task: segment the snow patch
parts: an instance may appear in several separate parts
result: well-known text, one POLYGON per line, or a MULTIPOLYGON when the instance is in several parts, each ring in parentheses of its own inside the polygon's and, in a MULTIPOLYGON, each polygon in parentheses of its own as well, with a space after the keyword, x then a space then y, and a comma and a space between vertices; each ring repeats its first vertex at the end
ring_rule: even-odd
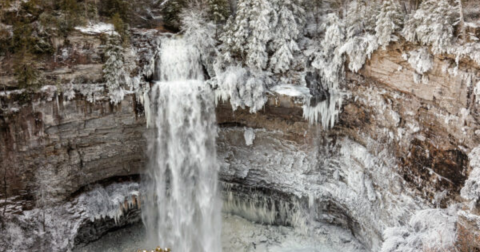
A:
POLYGON ((310 90, 306 87, 297 86, 289 84, 284 84, 280 85, 277 85, 270 89, 273 92, 277 94, 294 97, 306 97, 310 96, 310 90))
POLYGON ((97 23, 90 23, 89 25, 85 26, 78 26, 74 29, 78 30, 83 33, 91 35, 100 34, 104 33, 110 35, 118 35, 118 33, 116 32, 113 24, 109 24, 101 22, 97 23))

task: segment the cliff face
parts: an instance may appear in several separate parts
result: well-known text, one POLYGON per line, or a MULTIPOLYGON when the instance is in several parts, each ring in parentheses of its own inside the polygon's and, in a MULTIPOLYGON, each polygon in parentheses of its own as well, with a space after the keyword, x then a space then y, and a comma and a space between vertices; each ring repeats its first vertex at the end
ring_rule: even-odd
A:
POLYGON ((18 112, 5 117, 1 123, 2 177, 3 185, 2 197, 14 197, 13 204, 21 204, 14 208, 7 207, 7 212, 13 211, 18 212, 34 207, 33 199, 35 199, 38 188, 43 183, 50 183, 50 186, 56 188, 54 198, 59 201, 66 200, 72 194, 85 186, 99 181, 117 176, 126 176, 136 174, 144 167, 145 140, 143 134, 145 127, 145 119, 137 115, 136 102, 134 96, 130 96, 117 106, 111 106, 107 101, 103 102, 90 103, 83 99, 78 99, 67 101, 60 96, 49 102, 37 102, 23 108, 18 112), (46 173, 55 178, 41 177, 46 173))
MULTIPOLYGON (((443 207, 463 201, 460 192, 471 170, 468 154, 480 144, 480 127, 477 98, 474 93, 475 80, 479 67, 471 62, 461 62, 455 76, 450 57, 434 57, 434 68, 424 75, 424 83, 415 83, 415 69, 402 54, 418 48, 411 45, 397 43, 384 50, 377 51, 359 73, 348 73, 346 88, 349 97, 344 100, 338 122, 332 130, 325 130, 318 125, 311 125, 304 119, 301 105, 296 98, 273 93, 264 109, 252 114, 246 109, 233 110, 227 102, 217 105, 217 120, 220 128, 217 142, 221 167, 220 174, 222 180, 238 187, 269 191, 281 195, 286 202, 304 201, 313 202, 316 221, 340 226, 352 232, 365 247, 380 250, 384 230, 388 227, 407 224, 414 212, 426 208, 443 207)), ((86 100, 93 92, 81 94, 85 83, 101 83, 101 62, 94 60, 101 55, 100 42, 92 36, 79 33, 70 39, 71 45, 66 50, 91 59, 81 64, 67 56, 63 66, 45 72, 45 75, 55 75, 65 83, 81 79, 72 85, 77 94, 73 99, 67 98, 53 86, 43 89, 24 104, 19 103, 20 95, 13 92, 0 94, 3 110, 0 122, 0 203, 2 219, 7 220, 28 210, 39 208, 39 191, 47 191, 52 201, 47 204, 58 205, 77 200, 78 192, 89 192, 89 185, 119 177, 128 179, 141 173, 146 164, 145 150, 146 146, 143 106, 135 95, 127 95, 120 104, 113 106, 107 100, 97 99, 93 103, 86 100), (85 52, 87 40, 94 44, 85 52)), ((134 41, 137 54, 151 55, 155 43, 148 40, 156 32, 140 32, 134 41)), ((139 56, 126 59, 132 70, 143 65, 148 57, 139 56)), ((476 235, 480 228, 465 220, 460 228, 476 235)), ((10 83, 8 76, 0 80, 10 83)))

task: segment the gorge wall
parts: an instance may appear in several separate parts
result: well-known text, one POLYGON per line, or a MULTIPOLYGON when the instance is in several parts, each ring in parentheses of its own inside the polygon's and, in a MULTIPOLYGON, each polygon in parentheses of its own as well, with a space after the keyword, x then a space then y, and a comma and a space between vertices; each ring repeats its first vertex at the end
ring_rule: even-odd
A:
MULTIPOLYGON (((239 192, 247 189, 274 195, 287 202, 302 202, 316 209, 314 219, 319 222, 340 226, 353 233, 360 242, 357 246, 377 251, 381 249, 385 230, 390 227, 407 226, 417 211, 438 208, 443 210, 455 203, 460 218, 452 224, 459 230, 466 232, 458 237, 467 237, 467 241, 459 240, 459 246, 475 247, 480 230, 476 206, 470 209, 460 194, 472 170, 473 150, 480 145, 479 107, 474 89, 480 66, 470 61, 461 61, 456 75, 452 66, 454 59, 449 56, 435 57, 433 69, 424 76, 424 83, 416 83, 414 76, 418 73, 403 55, 419 47, 404 42, 393 43, 387 50, 377 50, 359 73, 348 72, 345 90, 347 95, 342 104, 337 124, 330 131, 309 123, 303 116, 301 97, 286 95, 272 91, 264 108, 253 114, 246 108, 233 111, 229 102, 219 102, 216 110, 219 129, 217 141, 219 156, 222 163, 220 179, 239 192)), ((71 83, 74 97, 66 97, 66 92, 52 85, 31 96, 30 101, 22 102, 22 93, 11 91, 0 92, 1 109, 0 126, 0 204, 2 223, 8 223, 31 210, 70 204, 64 219, 77 221, 76 230, 93 223, 89 216, 79 217, 75 215, 81 204, 80 195, 93 189, 98 182, 105 186, 113 183, 137 181, 145 166, 146 126, 143 98, 137 94, 127 94, 119 104, 114 105, 90 88, 101 79, 102 64, 93 61, 84 63, 73 62, 46 72, 45 75, 55 75, 65 83, 71 83), (48 194, 48 202, 41 202, 43 193, 48 194), (95 96, 94 102, 86 101, 95 96)), ((159 33, 154 30, 136 30, 133 51, 140 56, 126 60, 133 72, 143 67, 154 53, 155 42, 151 38, 159 33)), ((96 35, 74 33, 67 51, 80 54, 100 55, 102 49, 96 35), (91 46, 82 51, 88 40, 91 46)), ((133 206, 131 198, 125 198, 127 203, 122 211, 128 212, 133 206)), ((91 236, 74 234, 87 241, 99 233, 91 236)), ((2 75, 1 81, 9 81, 10 77, 2 75)), ((3 244, 11 242, 3 235, 3 244)))

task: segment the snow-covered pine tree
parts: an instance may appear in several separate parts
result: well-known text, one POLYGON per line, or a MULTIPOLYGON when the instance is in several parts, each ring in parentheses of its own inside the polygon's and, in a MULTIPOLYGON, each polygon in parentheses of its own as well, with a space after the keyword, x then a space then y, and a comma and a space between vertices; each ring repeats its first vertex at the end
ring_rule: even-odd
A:
POLYGON ((222 43, 219 47, 220 52, 217 64, 220 67, 225 67, 226 62, 227 63, 231 63, 233 60, 234 55, 236 54, 234 50, 235 46, 235 39, 234 35, 235 33, 234 29, 235 25, 235 18, 232 16, 229 17, 224 27, 223 31, 220 35, 219 39, 222 43))
POLYGON ((237 9, 236 16, 229 18, 225 27, 225 31, 223 33, 220 37, 220 39, 223 43, 224 53, 233 56, 237 56, 241 58, 245 58, 247 42, 249 38, 250 34, 250 20, 252 8, 252 0, 239 0, 237 3, 237 9))
POLYGON ((349 69, 355 72, 362 68, 366 60, 378 47, 377 40, 373 33, 375 25, 372 21, 378 9, 372 4, 368 4, 363 0, 358 2, 356 1, 352 2, 347 10, 346 23, 346 40, 338 52, 341 54, 346 53, 349 57, 349 69), (371 17, 367 16, 371 14, 371 17))
POLYGON ((271 46, 272 51, 274 52, 270 60, 270 70, 274 73, 284 73, 293 68, 295 62, 294 59, 295 54, 299 49, 297 42, 298 37, 302 30, 305 22, 304 17, 305 12, 301 5, 301 1, 295 0, 280 0, 278 5, 279 7, 276 25, 274 29, 274 35, 273 42, 271 46))
POLYGON ((249 24, 251 31, 250 35, 248 38, 247 52, 246 59, 246 65, 252 68, 260 70, 265 70, 267 66, 268 60, 267 43, 273 38, 272 31, 271 22, 274 16, 274 11, 271 4, 268 0, 252 0, 252 8, 250 12, 251 15, 249 24))
POLYGON ((105 81, 105 85, 108 91, 108 95, 111 103, 116 104, 123 100, 123 90, 120 86, 125 83, 124 79, 125 75, 124 70, 124 61, 123 48, 118 37, 116 36, 112 36, 108 39, 105 51, 105 56, 107 59, 104 66, 103 71, 103 76, 105 81))
POLYGON ((180 28, 180 18, 179 16, 182 11, 187 5, 188 1, 186 0, 169 0, 167 1, 163 1, 161 13, 162 13, 163 22, 164 26, 170 29, 177 30, 180 28))
POLYGON ((326 21, 323 25, 325 30, 325 36, 320 43, 320 48, 315 54, 312 64, 312 67, 319 71, 325 88, 333 89, 337 89, 340 81, 342 78, 344 58, 339 49, 345 43, 345 30, 343 22, 338 17, 336 14, 332 13, 327 16, 326 21))
POLYGON ((393 0, 385 0, 382 5, 380 12, 377 16, 376 29, 376 35, 378 38, 378 44, 385 50, 391 40, 395 41, 396 37, 391 35, 395 32, 400 28, 403 22, 403 12, 397 2, 393 0))
POLYGON ((226 0, 208 0, 208 16, 215 24, 224 23, 228 18, 230 14, 230 9, 229 2, 226 0))
POLYGON ((380 12, 381 5, 379 4, 377 0, 371 0, 373 1, 369 1, 365 4, 364 17, 364 28, 367 33, 375 33, 377 18, 377 17, 380 12))
POLYGON ((456 21, 456 17, 458 14, 455 7, 449 4, 448 0, 426 0, 421 3, 420 7, 407 21, 403 30, 404 36, 408 41, 415 42, 419 42, 424 45, 432 45, 432 51, 436 54, 441 53, 445 53, 452 44, 454 28, 454 24, 456 21))
POLYGON ((363 14, 365 13, 365 2, 363 1, 352 1, 348 6, 345 19, 346 31, 346 35, 347 39, 349 39, 359 35, 363 34, 365 30, 364 28, 365 22, 364 23, 365 18, 363 14))

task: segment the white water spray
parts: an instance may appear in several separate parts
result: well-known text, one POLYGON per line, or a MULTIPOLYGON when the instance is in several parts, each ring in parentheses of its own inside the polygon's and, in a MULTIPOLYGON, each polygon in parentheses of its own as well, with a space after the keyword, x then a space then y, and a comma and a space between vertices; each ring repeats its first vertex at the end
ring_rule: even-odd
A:
POLYGON ((164 39, 155 75, 161 80, 155 84, 151 91, 149 125, 153 127, 147 140, 149 144, 149 164, 146 181, 146 201, 143 205, 142 216, 152 246, 166 246, 172 248, 172 251, 191 252, 221 252, 221 202, 218 193, 218 169, 215 140, 216 134, 216 122, 213 92, 204 82, 199 53, 193 46, 187 45, 183 39, 164 39))

